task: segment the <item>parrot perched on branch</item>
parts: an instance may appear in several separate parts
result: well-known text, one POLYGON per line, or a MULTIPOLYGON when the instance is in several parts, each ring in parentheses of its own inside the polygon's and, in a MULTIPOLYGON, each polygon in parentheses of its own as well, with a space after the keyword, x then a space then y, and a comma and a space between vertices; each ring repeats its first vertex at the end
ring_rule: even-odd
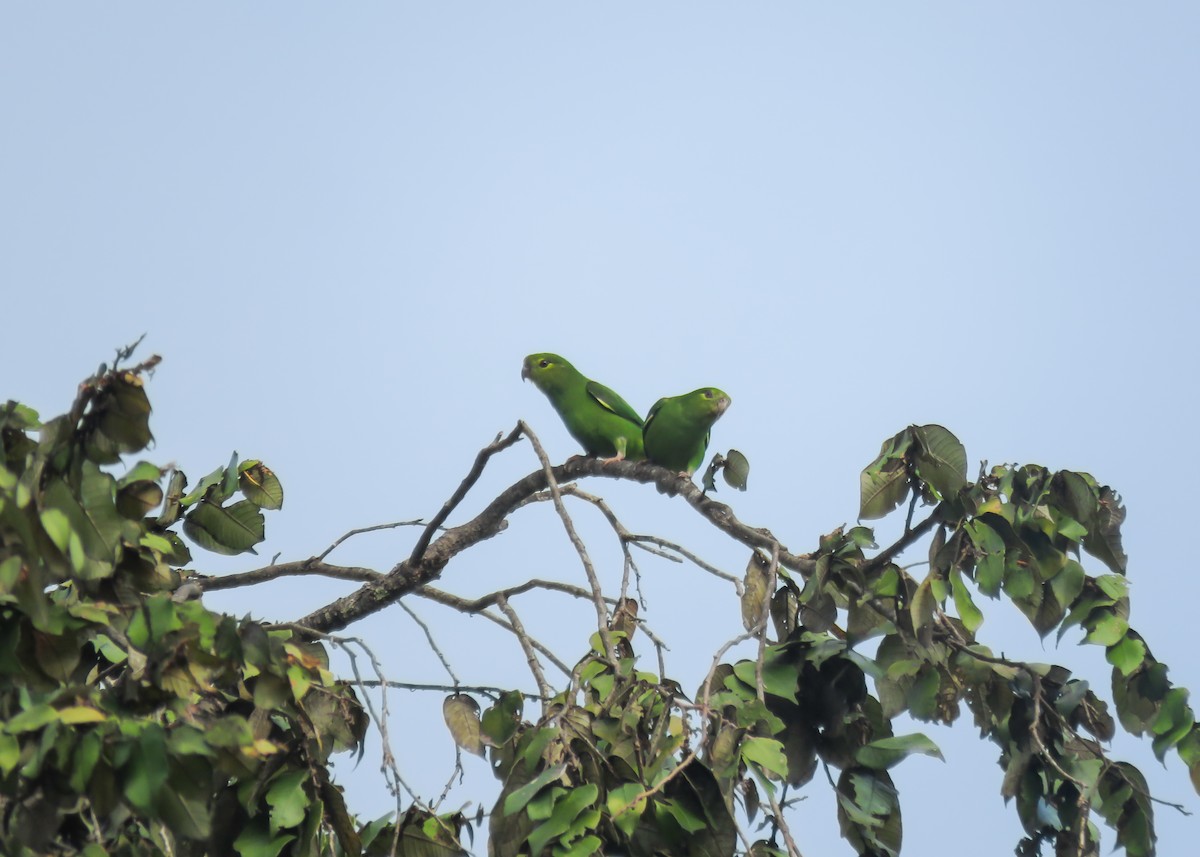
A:
POLYGON ((709 441, 712 426, 730 405, 731 399, 725 392, 713 387, 705 387, 684 395, 662 398, 650 409, 643 427, 643 442, 646 459, 690 477, 702 464, 709 441))
POLYGON ((550 352, 528 355, 523 362, 522 378, 533 382, 548 398, 571 434, 581 444, 588 455, 603 457, 609 460, 640 460, 644 458, 642 439, 643 419, 630 405, 612 390, 584 376, 562 357, 550 352))

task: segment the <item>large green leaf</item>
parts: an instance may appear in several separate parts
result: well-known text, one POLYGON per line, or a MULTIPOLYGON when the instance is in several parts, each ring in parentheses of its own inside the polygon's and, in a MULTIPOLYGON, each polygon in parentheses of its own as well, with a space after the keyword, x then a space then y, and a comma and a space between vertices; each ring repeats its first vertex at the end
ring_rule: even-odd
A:
POLYGON ((283 491, 281 483, 276 474, 259 460, 249 460, 242 463, 239 468, 239 487, 246 498, 261 508, 276 510, 283 508, 283 491))
POLYGON ((945 498, 955 493, 967 484, 967 461, 965 448, 953 434, 940 425, 931 424, 910 427, 917 446, 913 458, 919 477, 935 489, 940 497, 945 498))
POLYGON ((550 783, 561 778, 567 767, 565 763, 561 763, 542 772, 531 781, 505 796, 503 807, 503 814, 508 815, 521 811, 532 799, 535 795, 550 783))
MULTIPOLYGON (((599 787, 594 783, 588 783, 567 791, 566 795, 555 803, 550 817, 531 832, 528 839, 530 853, 536 855, 542 853, 542 849, 552 840, 569 832, 579 816, 594 804, 599 794, 599 787)), ((595 813, 594 818, 598 821, 600 815, 595 813)))
POLYGON ((890 737, 877 740, 859 748, 855 755, 856 761, 867 768, 882 770, 894 766, 909 755, 916 753, 932 756, 944 761, 941 751, 933 741, 921 733, 915 733, 909 735, 890 737))
POLYGON ((247 552, 255 553, 252 547, 265 539, 265 522, 260 508, 249 500, 243 500, 226 507, 202 499, 184 518, 183 532, 198 545, 219 554, 234 555, 247 552))
POLYGON ((309 805, 310 800, 304 788, 304 784, 311 776, 306 769, 283 772, 273 780, 266 794, 266 801, 271 806, 270 825, 272 832, 297 826, 303 821, 309 805))

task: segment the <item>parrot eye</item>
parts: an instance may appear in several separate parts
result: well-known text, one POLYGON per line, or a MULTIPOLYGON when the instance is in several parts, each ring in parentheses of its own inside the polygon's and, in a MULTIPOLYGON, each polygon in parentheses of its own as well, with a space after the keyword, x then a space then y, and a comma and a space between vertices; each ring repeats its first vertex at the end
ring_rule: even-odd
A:
POLYGON ((713 399, 713 394, 712 390, 705 390, 704 393, 705 398, 709 399, 713 399))
POLYGON ((542 359, 539 363, 539 368, 546 368, 550 365, 550 361, 546 359, 542 359))

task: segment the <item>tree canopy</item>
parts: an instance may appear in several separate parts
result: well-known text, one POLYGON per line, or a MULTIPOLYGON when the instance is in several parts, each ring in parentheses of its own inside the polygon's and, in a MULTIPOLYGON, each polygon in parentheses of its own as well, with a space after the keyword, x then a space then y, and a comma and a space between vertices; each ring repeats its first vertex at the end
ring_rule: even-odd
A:
POLYGON ((67 413, 47 420, 13 400, 0 409, 0 851, 11 854, 449 855, 465 852, 484 815, 465 816, 408 792, 401 769, 385 758, 401 808, 393 817, 364 822, 348 808, 329 768, 333 753, 363 753, 366 731, 388 725, 371 700, 378 683, 364 671, 339 677, 330 669, 330 648, 351 646, 342 630, 417 595, 490 618, 510 632, 528 661, 534 690, 452 687, 443 696, 448 742, 487 759, 502 788, 487 817, 488 852, 497 855, 801 854, 805 838, 788 823, 789 807, 810 789, 832 788, 842 835, 859 855, 896 855, 902 844, 901 799, 889 771, 914 754, 941 755, 926 734, 899 729, 908 719, 947 724, 966 719, 997 747, 997 788, 1025 829, 1017 854, 1098 855, 1102 824, 1133 857, 1155 854, 1154 803, 1141 772, 1106 749, 1118 728, 1148 738, 1158 759, 1177 753, 1200 791, 1200 734, 1184 688, 1173 686, 1142 634, 1130 626, 1120 496, 1088 473, 1011 463, 970 471, 963 445, 941 425, 908 426, 887 440, 861 475, 860 521, 903 515, 903 535, 886 547, 862 524, 816 537, 816 549, 798 554, 715 498, 718 471, 732 487, 746 487, 749 464, 736 450, 717 455, 698 485, 676 472, 646 463, 577 457, 555 466, 524 422, 482 449, 454 494, 428 521, 418 521, 412 551, 388 571, 333 565, 326 553, 212 578, 191 572, 193 548, 240 556, 264 540, 266 516, 283 505, 282 482, 263 461, 233 459, 192 483, 181 469, 140 459, 152 440, 146 381, 159 359, 131 365, 129 348, 82 383, 67 413), (697 689, 671 679, 663 645, 644 620, 653 611, 628 584, 633 549, 651 550, 711 573, 722 573, 678 544, 630 532, 605 500, 580 486, 595 476, 654 486, 748 551, 746 570, 736 582, 745 635, 713 644, 711 669, 697 689), (585 582, 537 580, 470 601, 434 587, 457 555, 500 533, 523 507, 552 503, 579 555, 585 582), (994 601, 1011 601, 1042 637, 1079 627, 1112 667, 1111 693, 1098 691, 1063 665, 1020 661, 993 651, 979 633, 994 601), (284 624, 238 619, 205 608, 203 593, 291 575, 324 575, 360 583, 354 592, 284 624), (526 632, 509 599, 536 587, 591 601, 596 619, 573 653, 551 651, 526 632), (621 592, 608 593, 565 504, 566 499, 594 506, 607 519, 626 559, 621 592), (543 466, 504 489, 471 519, 448 525, 492 458, 527 440, 543 466), (726 657, 749 642, 753 657, 726 657))

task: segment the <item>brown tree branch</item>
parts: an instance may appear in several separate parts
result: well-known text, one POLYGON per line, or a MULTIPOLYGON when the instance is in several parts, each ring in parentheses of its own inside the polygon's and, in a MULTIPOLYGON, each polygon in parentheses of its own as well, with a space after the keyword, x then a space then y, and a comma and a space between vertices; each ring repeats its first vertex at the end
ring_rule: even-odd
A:
MULTIPOLYGON (((506 488, 472 520, 447 530, 431 541, 418 560, 407 559, 379 578, 369 580, 357 591, 311 613, 296 623, 324 632, 338 630, 385 607, 395 600, 437 578, 450 560, 460 552, 496 535, 505 528, 507 516, 522 502, 548 487, 547 473, 539 469, 506 488)), ((738 520, 728 505, 704 497, 694 482, 665 468, 643 462, 607 461, 580 456, 550 470, 557 483, 590 476, 602 476, 655 485, 661 493, 680 497, 717 528, 748 547, 760 547, 769 551, 778 546, 780 566, 807 577, 815 567, 815 561, 807 555, 797 555, 787 551, 769 531, 751 527, 738 520)))
POLYGON ((608 626, 608 613, 603 594, 593 563, 566 510, 552 466, 538 438, 524 422, 520 421, 517 428, 529 439, 542 466, 555 507, 571 542, 580 557, 591 591, 592 599, 597 616, 597 628, 608 659, 615 669, 618 662, 615 648, 608 626))
POLYGON ((478 480, 491 456, 509 447, 520 439, 522 424, 519 423, 504 439, 498 434, 493 442, 479 452, 471 469, 454 493, 447 501, 426 527, 419 538, 408 560, 409 564, 416 565, 423 557, 433 536, 478 480))

